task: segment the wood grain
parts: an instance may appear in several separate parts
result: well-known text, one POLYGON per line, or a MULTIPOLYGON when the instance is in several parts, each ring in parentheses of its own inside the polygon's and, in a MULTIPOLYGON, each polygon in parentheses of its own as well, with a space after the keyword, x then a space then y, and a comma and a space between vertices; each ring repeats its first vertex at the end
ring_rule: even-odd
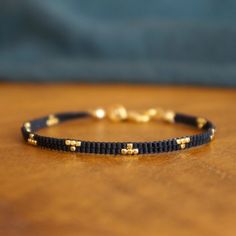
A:
MULTIPOLYGON (((235 108, 236 94, 234 89, 153 86, 135 85, 113 85, 43 84, 0 84, 0 91, 1 128, 0 137, 0 235, 156 235, 208 235, 220 236, 236 235, 236 141, 235 130, 236 112, 235 108), (59 111, 82 110, 99 106, 107 106, 120 103, 130 108, 140 109, 156 106, 206 117, 213 121, 217 127, 216 139, 209 145, 181 152, 152 156, 129 158, 113 158, 106 156, 80 155, 44 150, 27 145, 21 140, 20 127, 25 120, 59 111)), ((79 120, 41 131, 45 134, 60 137, 79 137, 83 139, 104 140, 132 140, 136 141, 153 140, 194 133, 193 129, 182 126, 170 126, 160 123, 142 124, 114 124, 107 122, 97 122, 90 120, 79 120)))

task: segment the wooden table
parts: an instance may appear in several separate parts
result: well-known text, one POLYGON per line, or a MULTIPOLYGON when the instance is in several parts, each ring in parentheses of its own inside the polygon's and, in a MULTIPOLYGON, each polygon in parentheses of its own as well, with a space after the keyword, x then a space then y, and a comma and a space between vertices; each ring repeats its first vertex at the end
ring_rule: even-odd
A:
MULTIPOLYGON (((236 125, 236 115, 235 108, 236 94, 234 89, 179 87, 134 85, 87 85, 65 84, 54 85, 50 84, 7 84, 1 83, 0 88, 1 129, 0 136, 0 235, 101 235, 178 235, 182 236, 205 235, 236 235, 236 125), (102 106, 106 107, 117 103, 125 105, 129 108, 140 109, 156 106, 206 117, 215 122, 217 129, 216 139, 209 145, 185 151, 153 156, 121 157, 82 155, 45 150, 28 145, 23 142, 20 131, 20 126, 24 121, 54 112, 71 110, 75 111, 102 106)), ((40 133, 60 137, 74 137, 95 140, 132 140, 136 141, 155 140, 194 133, 193 129, 183 126, 173 126, 161 123, 139 124, 130 123, 116 124, 106 121, 78 120, 44 130, 40 133)))

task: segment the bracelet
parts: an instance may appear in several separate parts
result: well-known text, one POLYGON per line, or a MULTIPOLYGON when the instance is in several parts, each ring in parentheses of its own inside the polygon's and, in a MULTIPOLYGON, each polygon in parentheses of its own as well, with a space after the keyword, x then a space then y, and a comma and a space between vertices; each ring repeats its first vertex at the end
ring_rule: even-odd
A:
POLYGON ((32 145, 55 150, 82 153, 104 154, 117 155, 127 155, 150 154, 154 154, 158 153, 176 151, 198 146, 209 143, 213 138, 215 134, 215 127, 211 122, 204 118, 187 115, 170 111, 165 111, 159 108, 153 108, 143 112, 129 111, 124 107, 119 105, 112 108, 107 112, 103 109, 100 108, 92 111, 59 113, 36 119, 24 123, 21 129, 23 137, 27 143, 32 145), (143 123, 153 121, 157 121, 162 120, 171 123, 180 123, 195 127, 203 132, 194 135, 172 138, 165 140, 149 142, 97 142, 69 139, 70 138, 63 139, 43 136, 36 133, 39 129, 52 126, 62 122, 79 118, 85 118, 88 117, 92 117, 100 120, 106 118, 114 122, 127 121, 143 123))

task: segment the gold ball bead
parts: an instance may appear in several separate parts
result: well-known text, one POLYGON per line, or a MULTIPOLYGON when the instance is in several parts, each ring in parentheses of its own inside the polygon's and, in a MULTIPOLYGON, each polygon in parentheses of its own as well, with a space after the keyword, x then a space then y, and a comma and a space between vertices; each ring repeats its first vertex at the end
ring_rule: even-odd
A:
POLYGON ((127 154, 127 150, 123 149, 122 148, 121 152, 124 156, 125 155, 127 154))
POLYGON ((127 149, 132 149, 133 148, 133 144, 132 143, 128 143, 130 144, 127 144, 127 149))
POLYGON ((27 121, 24 125, 25 128, 30 128, 31 126, 32 125, 28 122, 27 121))
POLYGON ((66 140, 65 143, 66 145, 70 145, 71 143, 71 141, 70 140, 66 140))
POLYGON ((98 108, 94 111, 93 111, 92 115, 98 119, 103 119, 106 115, 106 113, 104 109, 102 108, 98 108))
POLYGON ((181 140, 179 139, 176 140, 177 144, 181 144, 181 140))
POLYGON ((169 122, 172 123, 176 122, 175 121, 175 113, 172 111, 166 111, 165 116, 164 114, 164 119, 169 122))
POLYGON ((70 145, 75 146, 76 145, 76 141, 72 140, 70 144, 70 145))
POLYGON ((138 149, 134 149, 133 152, 134 155, 136 155, 140 152, 139 151, 138 149))
POLYGON ((70 149, 72 152, 76 151, 76 147, 75 146, 71 146, 70 149))
POLYGON ((81 146, 81 142, 80 141, 76 141, 75 147, 76 146, 78 147, 81 146))
POLYGON ((133 153, 133 150, 127 150, 127 154, 130 155, 134 154, 133 153))

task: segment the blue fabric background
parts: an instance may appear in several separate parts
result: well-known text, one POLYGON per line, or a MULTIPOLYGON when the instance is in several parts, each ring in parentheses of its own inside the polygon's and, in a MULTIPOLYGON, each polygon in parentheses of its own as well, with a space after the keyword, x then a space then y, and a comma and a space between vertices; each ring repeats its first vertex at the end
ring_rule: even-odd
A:
POLYGON ((99 82, 103 81, 134 82, 155 82, 162 83, 236 86, 236 0, 230 0, 145 0, 25 0, 0 0, 0 76, 1 80, 28 81, 92 81, 99 82))

